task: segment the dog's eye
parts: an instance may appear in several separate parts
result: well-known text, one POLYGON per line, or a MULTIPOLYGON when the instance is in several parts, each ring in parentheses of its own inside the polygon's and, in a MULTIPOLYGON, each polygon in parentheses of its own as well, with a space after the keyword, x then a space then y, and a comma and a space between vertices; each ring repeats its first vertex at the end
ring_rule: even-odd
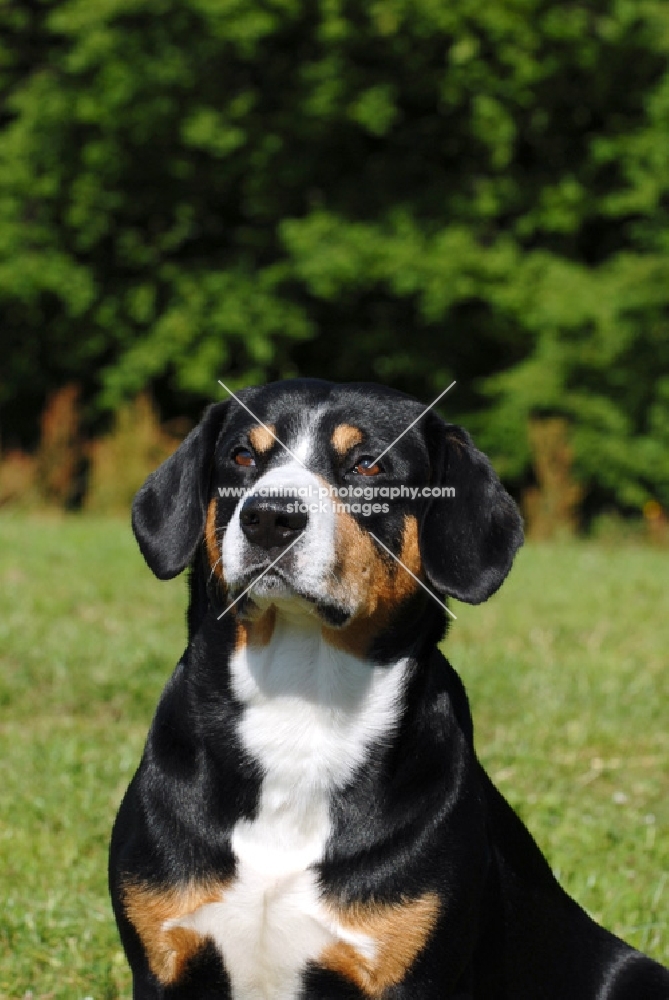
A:
POLYGON ((256 465, 254 454, 247 448, 241 447, 235 450, 232 456, 236 464, 245 467, 252 467, 256 465))
POLYGON ((353 471, 361 475, 370 476, 374 476, 383 471, 382 466, 370 457, 366 456, 361 458, 355 466, 353 471))

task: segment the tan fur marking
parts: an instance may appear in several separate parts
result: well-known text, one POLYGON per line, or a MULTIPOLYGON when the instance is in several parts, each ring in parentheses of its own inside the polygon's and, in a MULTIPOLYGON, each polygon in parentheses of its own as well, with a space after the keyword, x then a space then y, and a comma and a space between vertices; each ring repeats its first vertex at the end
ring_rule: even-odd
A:
POLYGON ((238 621, 235 648, 236 652, 249 645, 259 647, 267 646, 271 640, 275 628, 277 611, 275 605, 271 605, 259 616, 238 621))
POLYGON ((337 914, 337 918, 347 929, 367 935, 376 942, 377 953, 373 959, 362 956, 352 943, 342 942, 329 946, 321 956, 320 964, 353 982, 369 997, 378 998, 390 987, 401 982, 426 944, 436 924, 439 912, 439 897, 434 893, 427 893, 418 899, 390 904, 359 904, 337 914))
MULTIPOLYGON (((338 513, 336 532, 338 556, 336 574, 353 593, 361 606, 349 624, 340 629, 323 626, 323 638, 331 645, 363 658, 373 639, 389 622, 396 607, 419 587, 411 575, 387 555, 379 551, 371 537, 350 514, 338 513)), ((418 538, 418 525, 415 515, 406 515, 401 549, 398 557, 415 575, 420 577, 421 565, 418 538)))
POLYGON ((345 455, 350 449, 363 440, 363 435, 359 428, 345 423, 336 426, 333 432, 331 440, 334 448, 340 456, 345 455))
POLYGON ((225 887, 224 883, 194 884, 164 889, 130 882, 124 886, 123 897, 126 915, 135 928, 145 949, 150 969, 162 985, 171 985, 178 981, 190 960, 205 943, 206 939, 192 929, 180 927, 165 928, 166 922, 187 916, 205 904, 219 901, 225 887))
POLYGON ((220 545, 216 535, 216 524, 217 504, 216 499, 212 499, 208 506, 205 527, 205 540, 208 560, 211 568, 216 577, 223 582, 222 563, 220 545))
POLYGON ((256 425, 249 431, 249 440, 254 450, 259 453, 268 452, 275 443, 275 438, 271 435, 276 434, 275 425, 267 425, 267 427, 260 425, 256 425))

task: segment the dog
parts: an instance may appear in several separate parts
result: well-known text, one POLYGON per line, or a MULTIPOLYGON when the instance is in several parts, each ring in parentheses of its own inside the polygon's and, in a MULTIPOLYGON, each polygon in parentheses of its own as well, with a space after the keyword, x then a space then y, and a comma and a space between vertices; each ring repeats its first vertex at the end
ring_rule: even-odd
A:
POLYGON ((132 971, 134 1000, 585 1000, 669 1000, 669 972, 596 924, 560 887, 532 837, 489 779, 474 753, 471 715, 462 682, 437 647, 446 630, 447 596, 476 605, 491 596, 505 579, 523 537, 521 516, 488 462, 466 432, 402 393, 370 384, 297 379, 244 390, 232 399, 212 405, 174 454, 150 475, 133 502, 133 529, 144 558, 158 579, 170 579, 190 567, 187 647, 160 699, 142 759, 115 818, 110 855, 110 890, 120 935, 132 971))

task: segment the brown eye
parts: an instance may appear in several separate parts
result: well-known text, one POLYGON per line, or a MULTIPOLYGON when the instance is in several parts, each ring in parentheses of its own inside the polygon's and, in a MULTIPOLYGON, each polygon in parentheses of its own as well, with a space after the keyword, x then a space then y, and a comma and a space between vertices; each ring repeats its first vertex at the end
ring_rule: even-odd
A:
POLYGON ((361 475, 370 476, 374 476, 383 471, 381 465, 369 457, 363 457, 358 462, 354 468, 354 471, 361 475))
POLYGON ((232 457, 237 464, 243 467, 253 467, 256 463, 253 453, 249 449, 241 447, 234 452, 232 457))

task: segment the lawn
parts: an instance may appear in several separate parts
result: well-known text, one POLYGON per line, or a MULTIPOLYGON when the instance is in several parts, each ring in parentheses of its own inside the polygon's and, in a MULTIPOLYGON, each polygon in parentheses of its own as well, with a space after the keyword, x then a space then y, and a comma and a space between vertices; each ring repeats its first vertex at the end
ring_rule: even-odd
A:
MULTIPOLYGON (((130 985, 106 894, 106 849, 115 810, 139 758, 155 702, 184 644, 185 579, 159 584, 143 564, 126 521, 5 515, 0 521, 0 987, 0 999, 67 1000, 130 998, 130 985)), ((480 608, 452 604, 458 616, 444 647, 471 692, 479 752, 494 779, 531 828, 565 886, 598 920, 650 954, 669 963, 669 668, 669 563, 666 552, 644 548, 564 544, 525 547, 501 592, 480 608)))

